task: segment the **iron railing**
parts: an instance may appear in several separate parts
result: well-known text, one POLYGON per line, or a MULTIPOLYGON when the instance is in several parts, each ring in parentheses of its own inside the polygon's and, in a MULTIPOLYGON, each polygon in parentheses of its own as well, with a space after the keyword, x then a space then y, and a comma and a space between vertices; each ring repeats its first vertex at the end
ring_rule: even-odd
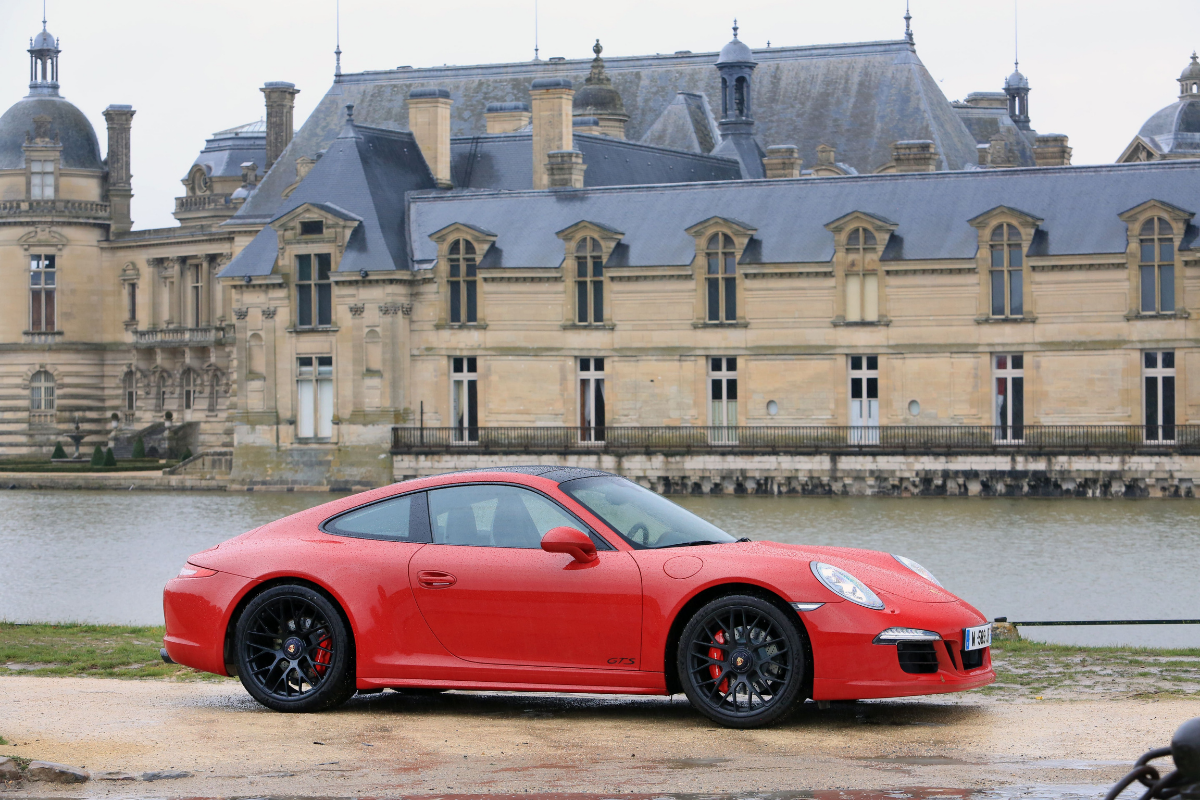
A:
POLYGON ((933 453, 956 454, 977 453, 1056 454, 1200 453, 1200 425, 1149 426, 1145 425, 1026 425, 1012 426, 614 426, 592 428, 563 426, 511 427, 393 427, 392 453, 444 453, 463 449, 491 453, 681 453, 933 453))

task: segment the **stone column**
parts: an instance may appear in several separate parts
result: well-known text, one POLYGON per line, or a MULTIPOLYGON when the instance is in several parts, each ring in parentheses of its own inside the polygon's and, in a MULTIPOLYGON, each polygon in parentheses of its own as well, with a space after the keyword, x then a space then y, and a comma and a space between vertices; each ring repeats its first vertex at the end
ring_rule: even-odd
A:
MULTIPOLYGON (((278 374, 276 347, 276 313, 278 309, 273 306, 262 309, 263 323, 265 383, 264 388, 264 410, 276 413, 276 424, 279 424, 278 416, 279 406, 277 395, 278 374)), ((284 407, 290 409, 290 401, 284 407)))
POLYGON ((158 314, 158 296, 161 289, 161 283, 160 266, 163 260, 159 258, 146 258, 147 278, 144 291, 146 295, 147 309, 147 321, 146 328, 151 329, 156 329, 159 323, 158 314))
POLYGON ((131 122, 135 112, 130 105, 110 105, 103 112, 108 127, 108 198, 110 205, 112 221, 111 228, 112 232, 126 232, 132 229, 131 210, 132 189, 131 184, 131 122))

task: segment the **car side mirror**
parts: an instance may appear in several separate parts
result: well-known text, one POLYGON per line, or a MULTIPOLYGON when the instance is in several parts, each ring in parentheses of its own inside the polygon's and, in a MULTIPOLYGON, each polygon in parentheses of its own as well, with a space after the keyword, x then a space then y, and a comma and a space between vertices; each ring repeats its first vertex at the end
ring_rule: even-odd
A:
POLYGON ((554 553, 567 553, 573 556, 576 561, 582 563, 590 563, 598 558, 596 545, 587 534, 577 529, 561 525, 550 530, 542 537, 541 546, 544 551, 554 553))

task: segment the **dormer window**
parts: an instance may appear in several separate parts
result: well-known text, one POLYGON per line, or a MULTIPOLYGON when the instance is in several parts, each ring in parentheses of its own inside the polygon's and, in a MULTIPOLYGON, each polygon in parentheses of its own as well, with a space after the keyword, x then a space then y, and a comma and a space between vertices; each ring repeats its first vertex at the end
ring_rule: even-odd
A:
POLYGON ((846 242, 846 310, 845 317, 847 321, 877 321, 879 317, 879 305, 877 241, 873 232, 869 229, 862 227, 853 229, 848 235, 846 242))
POLYGON ((300 222, 300 236, 320 236, 324 235, 324 220, 304 220, 300 222))
POLYGON ((1166 220, 1160 217, 1153 217, 1142 224, 1139 235, 1140 309, 1143 314, 1172 313, 1176 310, 1174 265, 1175 261, 1173 226, 1166 220))
POLYGON ((296 255, 297 326, 303 328, 332 326, 332 302, 330 277, 331 267, 331 254, 326 253, 296 255))
POLYGON ((476 247, 467 239, 456 239, 450 246, 448 252, 448 262, 449 320, 451 324, 473 323, 477 322, 477 270, 476 247))
POLYGON ((30 160, 30 200, 50 200, 55 198, 54 160, 30 160))
POLYGON ((736 278, 736 254, 734 239, 726 233, 716 233, 709 238, 706 247, 706 280, 707 322, 726 322, 731 323, 737 321, 736 278))
POLYGON ((604 320, 604 308, 603 251, 600 242, 592 237, 585 237, 578 242, 575 249, 576 277, 576 321, 580 324, 601 324, 604 320))
POLYGON ((1004 222, 993 229, 990 238, 990 272, 991 316, 996 317, 1020 317, 1024 315, 1023 302, 1023 256, 1024 248, 1020 230, 1015 226, 1004 222))

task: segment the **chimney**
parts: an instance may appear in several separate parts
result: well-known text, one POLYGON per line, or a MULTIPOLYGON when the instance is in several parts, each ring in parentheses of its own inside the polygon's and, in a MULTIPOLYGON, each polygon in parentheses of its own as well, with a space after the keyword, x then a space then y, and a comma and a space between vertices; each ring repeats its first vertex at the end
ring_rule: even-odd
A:
POLYGON ((264 172, 269 170, 290 142, 294 133, 293 118, 294 97, 299 92, 292 83, 278 81, 265 83, 261 89, 266 99, 266 160, 264 172))
POLYGON ((979 166, 989 166, 990 156, 990 144, 977 144, 977 162, 979 166))
POLYGON ((485 114, 486 122, 486 133, 491 134, 499 134, 519 131, 530 125, 531 119, 530 105, 522 102, 506 102, 504 103, 491 103, 486 106, 485 114))
POLYGON ((834 147, 824 144, 817 146, 817 154, 818 156, 817 165, 821 167, 836 167, 836 150, 834 147))
POLYGON ((111 232, 126 232, 132 229, 131 208, 132 189, 131 182, 131 122, 135 112, 131 105, 109 105, 103 113, 107 123, 108 135, 108 197, 112 216, 111 232))
POLYGON ((989 139, 988 162, 989 167, 998 168, 1015 167, 1017 164, 1010 151, 1005 136, 1001 133, 996 133, 989 139))
POLYGON ((1036 166, 1040 167, 1047 166, 1067 166, 1071 164, 1072 148, 1068 146, 1068 136, 1060 134, 1044 134, 1037 136, 1034 151, 1036 166))
POLYGON ((549 188, 572 188, 579 189, 583 188, 586 166, 583 161, 583 154, 576 150, 562 150, 548 152, 546 168, 549 188))
POLYGON ((555 151, 573 151, 573 112, 572 105, 574 94, 571 82, 565 78, 541 78, 533 81, 531 87, 533 139, 532 144, 533 178, 533 189, 549 189, 549 154, 555 151))
POLYGON ((763 160, 764 171, 766 179, 787 178, 799 178, 802 162, 798 154, 798 147, 791 144, 767 147, 767 155, 763 160))
POLYGON ((925 172, 932 172, 938 169, 939 155, 933 142, 928 140, 897 141, 892 147, 893 161, 896 173, 925 172))
POLYGON ((408 96, 409 128, 439 188, 451 188, 450 157, 450 114, 452 103, 448 90, 439 88, 418 88, 411 91, 408 96))

